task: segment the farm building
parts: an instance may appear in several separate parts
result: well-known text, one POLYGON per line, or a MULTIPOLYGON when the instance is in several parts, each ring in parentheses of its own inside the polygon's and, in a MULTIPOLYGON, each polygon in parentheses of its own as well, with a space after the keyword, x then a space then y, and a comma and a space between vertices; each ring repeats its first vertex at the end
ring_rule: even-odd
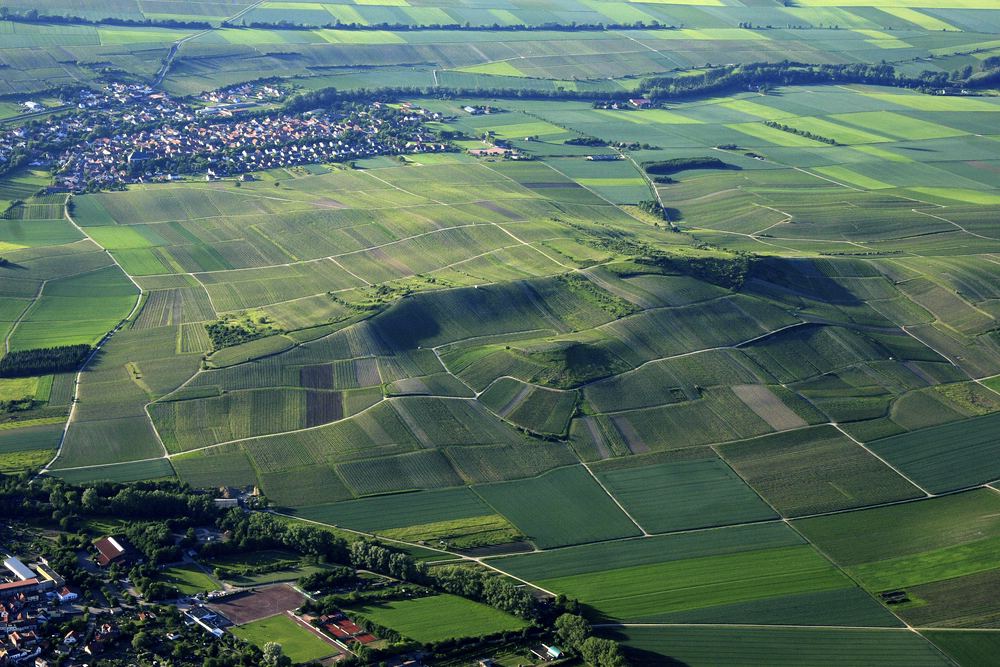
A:
POLYGON ((510 148, 505 148, 497 146, 493 146, 485 149, 473 149, 468 151, 468 154, 479 157, 511 157, 517 154, 517 150, 510 148))
POLYGON ((628 100, 629 104, 634 107, 638 109, 649 108, 652 106, 652 102, 648 99, 642 98, 633 98, 628 100))
POLYGON ((561 659, 563 656, 563 651, 554 645, 549 645, 542 643, 541 644, 531 649, 531 653, 537 657, 545 661, 551 661, 561 659))
POLYGON ((109 536, 97 541, 94 545, 98 552, 97 563, 102 567, 106 567, 113 563, 127 564, 137 560, 138 554, 129 542, 124 537, 117 537, 109 536))
POLYGON ((28 579, 35 578, 35 573, 18 559, 12 556, 7 557, 3 562, 4 567, 10 571, 20 582, 28 579))

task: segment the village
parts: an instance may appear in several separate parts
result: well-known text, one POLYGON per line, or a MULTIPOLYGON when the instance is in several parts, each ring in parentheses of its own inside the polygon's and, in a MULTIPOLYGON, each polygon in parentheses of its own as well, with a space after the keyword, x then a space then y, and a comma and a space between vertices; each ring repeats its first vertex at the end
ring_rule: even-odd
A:
MULTIPOLYGON (((260 512, 257 492, 233 489, 222 498, 195 496, 209 516, 220 512, 229 517, 219 526, 208 523, 166 531, 166 524, 128 524, 100 519, 74 537, 61 532, 51 532, 29 543, 8 533, 0 549, 0 667, 82 667, 86 665, 117 665, 130 656, 165 655, 188 659, 174 664, 211 664, 212 657, 260 655, 270 641, 310 644, 308 657, 291 653, 295 663, 327 666, 381 652, 380 664, 396 667, 421 667, 431 655, 426 644, 410 644, 406 651, 384 651, 406 638, 358 613, 366 604, 433 597, 440 593, 399 576, 358 565, 350 567, 297 556, 286 547, 244 552, 245 526, 260 521, 270 525, 270 512, 260 512)), ((483 645, 489 647, 513 645, 534 664, 561 662, 563 654, 542 632, 527 637, 520 632, 507 633, 483 645)), ((442 643, 433 650, 454 650, 468 658, 460 663, 487 667, 498 663, 465 650, 460 643, 442 643)), ((322 531, 299 531, 306 543, 327 534, 322 531)), ((272 667, 292 664, 281 660, 265 663, 272 667)), ((266 543, 272 539, 263 534, 252 539, 266 543)))
POLYGON ((285 92, 270 85, 244 86, 203 94, 197 105, 184 103, 146 87, 129 84, 110 84, 101 92, 81 91, 47 117, 0 132, 0 172, 25 165, 50 169, 56 174, 54 190, 80 192, 119 188, 131 183, 175 180, 184 176, 202 175, 209 180, 266 169, 404 153, 442 152, 448 148, 435 135, 425 130, 422 123, 435 115, 415 107, 402 108, 378 102, 346 104, 335 112, 315 110, 298 113, 281 112, 274 104, 282 99, 285 92))
MULTIPOLYGON (((0 667, 19 665, 46 667, 53 665, 86 665, 103 656, 160 642, 191 642, 204 645, 224 639, 233 627, 276 616, 288 618, 328 644, 330 657, 324 664, 340 660, 379 640, 373 633, 338 610, 321 613, 300 613, 298 609, 315 598, 291 580, 244 587, 227 584, 218 590, 189 595, 176 591, 158 604, 146 599, 123 573, 144 563, 144 554, 123 535, 108 535, 97 540, 77 555, 84 565, 106 580, 102 588, 105 599, 115 590, 121 595, 116 604, 106 599, 107 605, 85 597, 52 568, 45 557, 29 558, 30 565, 14 555, 5 555, 0 572, 0 667), (133 631, 137 624, 145 629, 145 637, 137 641, 133 631)), ((166 564, 177 567, 198 568, 190 550, 179 563, 166 564)), ((384 587, 392 580, 372 577, 376 589, 384 587)), ((418 666, 419 659, 399 659, 396 664, 418 666)), ((211 530, 204 539, 212 540, 219 537, 211 530)), ((337 590, 356 590, 355 584, 337 590)))

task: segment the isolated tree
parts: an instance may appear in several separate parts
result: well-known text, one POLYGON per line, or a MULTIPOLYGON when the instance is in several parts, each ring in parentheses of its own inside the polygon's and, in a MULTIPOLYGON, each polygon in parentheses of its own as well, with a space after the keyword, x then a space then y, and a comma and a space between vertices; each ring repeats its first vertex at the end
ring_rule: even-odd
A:
POLYGON ((100 506, 100 498, 96 488, 88 488, 83 491, 81 502, 83 509, 88 512, 94 512, 98 510, 100 506))
POLYGON ((292 664, 291 659, 283 654, 283 650, 281 644, 274 642, 266 642, 263 648, 263 653, 262 664, 266 667, 286 667, 292 664))
POLYGON ((587 620, 580 616, 568 613, 562 615, 557 618, 554 624, 556 631, 556 636, 563 646, 577 652, 589 636, 591 632, 591 627, 587 620))
POLYGON ((628 664, 621 652, 617 643, 611 640, 594 637, 589 637, 580 646, 581 657, 588 663, 594 667, 623 667, 628 664))

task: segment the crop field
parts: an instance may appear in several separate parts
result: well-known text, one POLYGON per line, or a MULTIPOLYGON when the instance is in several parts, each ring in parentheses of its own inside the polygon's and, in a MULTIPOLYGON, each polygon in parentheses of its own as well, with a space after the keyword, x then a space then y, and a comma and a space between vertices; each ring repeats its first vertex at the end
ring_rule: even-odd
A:
POLYGON ((860 667, 869 664, 936 667, 951 664, 930 642, 911 632, 903 630, 890 631, 823 629, 628 628, 614 637, 622 639, 637 659, 642 659, 645 664, 674 664, 678 661, 692 665, 814 665, 818 667, 849 665, 860 667))
POLYGON ((830 426, 821 427, 768 436, 743 442, 723 445, 718 448, 720 454, 744 480, 785 516, 794 516, 922 497, 919 490, 880 461, 830 426), (817 459, 824 461, 822 466, 814 465, 817 459))
POLYGON ((796 528, 847 571, 867 589, 874 592, 900 590, 914 593, 910 603, 900 610, 902 614, 943 621, 954 617, 957 624, 980 625, 984 609, 975 609, 975 597, 970 590, 970 583, 978 584, 981 590, 989 590, 989 582, 1000 566, 997 556, 998 531, 995 511, 1000 502, 1000 497, 992 490, 977 490, 964 493, 847 514, 796 521, 796 528), (848 535, 848 531, 867 531, 878 539, 861 543, 848 535))
POLYGON ((475 487, 475 491, 492 507, 505 516, 538 546, 544 548, 570 544, 638 535, 640 531, 581 465, 556 470, 536 478, 475 487))
POLYGON ((600 472, 600 466, 595 466, 599 479, 647 532, 656 533, 737 523, 774 518, 775 514, 726 464, 711 456, 710 451, 704 459, 657 464, 600 472))
POLYGON ((436 595, 428 597, 366 605, 350 610, 381 625, 395 629, 408 638, 421 642, 432 642, 485 635, 510 630, 517 630, 527 625, 523 620, 486 606, 456 596, 446 595, 436 595))
POLYGON ((501 569, 532 580, 542 576, 539 586, 580 599, 595 618, 635 622, 685 622, 726 622, 743 614, 756 612, 759 622, 786 624, 823 624, 850 625, 861 622, 878 626, 895 625, 894 620, 795 534, 779 523, 757 525, 598 544, 534 555, 516 556, 492 561, 501 569), (822 610, 812 609, 802 600, 827 600, 822 610))
POLYGON ((1000 474, 996 434, 1000 419, 994 414, 892 437, 872 443, 872 449, 932 491, 939 492, 962 488, 994 480, 1000 474))

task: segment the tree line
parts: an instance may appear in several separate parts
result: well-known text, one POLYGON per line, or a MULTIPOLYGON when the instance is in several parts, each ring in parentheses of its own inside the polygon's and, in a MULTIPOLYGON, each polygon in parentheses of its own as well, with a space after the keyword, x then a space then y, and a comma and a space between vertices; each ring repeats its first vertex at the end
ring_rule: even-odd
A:
POLYGON ((295 22, 284 19, 279 21, 242 21, 236 24, 225 20, 220 27, 229 28, 243 28, 277 30, 306 30, 325 29, 348 30, 373 30, 398 32, 411 31, 466 31, 521 32, 546 31, 555 32, 591 32, 627 30, 676 30, 676 26, 662 24, 655 20, 648 22, 641 21, 617 23, 546 22, 537 24, 503 24, 441 23, 419 24, 381 22, 377 23, 365 23, 332 21, 324 23, 311 23, 295 22))
POLYGON ((152 19, 148 18, 138 19, 123 18, 111 16, 93 19, 72 15, 66 15, 44 14, 35 9, 31 9, 23 13, 16 12, 5 6, 0 6, 0 20, 25 23, 104 25, 181 28, 208 29, 213 26, 207 21, 189 21, 173 19, 152 19))
POLYGON ((9 352, 0 359, 0 377, 24 377, 54 373, 76 371, 88 357, 91 352, 91 346, 84 344, 25 350, 9 352))
POLYGON ((899 87, 931 92, 960 85, 982 89, 1000 81, 1000 56, 985 59, 979 72, 973 73, 970 68, 952 73, 927 70, 916 76, 900 75, 891 64, 809 64, 790 61, 775 63, 754 63, 710 67, 697 74, 659 76, 643 79, 634 91, 598 91, 493 87, 461 87, 429 86, 361 88, 349 90, 327 88, 301 93, 289 99, 284 107, 291 111, 303 111, 322 107, 344 100, 367 102, 386 99, 470 97, 505 99, 590 101, 599 103, 621 101, 641 95, 658 102, 696 98, 742 91, 766 91, 777 86, 848 83, 899 87))
POLYGON ((690 157, 676 158, 664 160, 643 162, 641 166, 647 174, 667 176, 686 170, 707 169, 732 169, 737 168, 716 157, 706 156, 690 157))
POLYGON ((841 145, 839 142, 832 138, 816 134, 810 131, 800 129, 784 124, 769 120, 764 122, 764 125, 768 127, 807 138, 816 141, 828 144, 828 145, 837 146, 841 145))

